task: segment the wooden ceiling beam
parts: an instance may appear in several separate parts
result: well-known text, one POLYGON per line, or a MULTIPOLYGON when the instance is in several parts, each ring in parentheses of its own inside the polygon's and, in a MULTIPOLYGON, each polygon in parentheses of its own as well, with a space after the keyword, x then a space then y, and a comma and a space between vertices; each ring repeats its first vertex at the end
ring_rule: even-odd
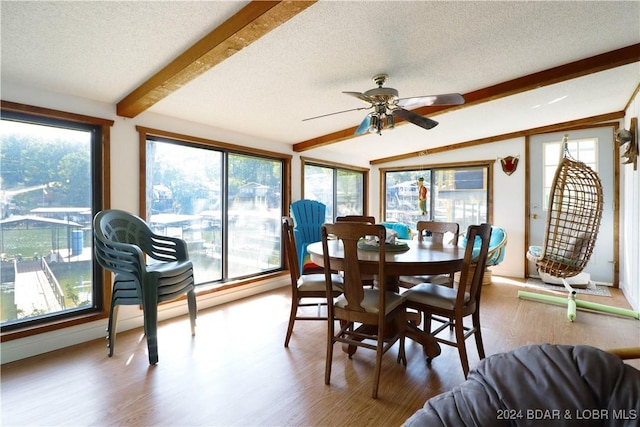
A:
MULTIPOLYGON (((464 94, 465 104, 453 106, 437 106, 421 107, 413 110, 415 113, 429 117, 487 102, 541 87, 558 83, 594 73, 640 61, 640 43, 626 47, 528 75, 464 94)), ((353 134, 358 127, 353 127, 294 144, 293 151, 300 152, 320 147, 357 137, 353 134)))
POLYGON ((257 40, 269 32, 298 14, 316 2, 317 1, 253 1, 246 6, 233 16, 191 47, 121 100, 116 107, 117 115, 132 118, 138 115, 178 89, 257 40))
POLYGON ((397 161, 415 157, 422 156, 486 144, 511 139, 522 137, 529 135, 548 133, 569 130, 573 128, 615 120, 619 120, 625 116, 625 111, 619 111, 591 117, 539 127, 474 140, 442 146, 389 157, 371 160, 370 164, 375 165, 397 161))

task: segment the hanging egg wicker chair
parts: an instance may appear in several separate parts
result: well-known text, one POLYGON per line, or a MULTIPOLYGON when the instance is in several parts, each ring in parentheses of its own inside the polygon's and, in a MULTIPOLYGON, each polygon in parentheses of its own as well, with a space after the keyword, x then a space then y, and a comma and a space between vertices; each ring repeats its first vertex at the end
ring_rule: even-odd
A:
POLYGON ((531 246, 526 257, 535 263, 540 273, 544 273, 557 278, 564 279, 578 275, 586 266, 593 252, 601 221, 603 209, 603 193, 601 181, 595 171, 583 163, 572 158, 567 149, 567 134, 563 140, 563 155, 556 171, 552 184, 546 228, 546 235, 543 248, 531 246))

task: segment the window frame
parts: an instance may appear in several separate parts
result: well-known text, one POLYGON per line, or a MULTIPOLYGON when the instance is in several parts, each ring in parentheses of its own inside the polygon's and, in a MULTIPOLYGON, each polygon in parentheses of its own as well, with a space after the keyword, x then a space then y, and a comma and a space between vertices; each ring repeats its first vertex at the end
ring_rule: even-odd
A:
MULTIPOLYGON (((2 113, 8 113, 23 116, 43 125, 56 122, 61 123, 67 122, 100 128, 99 152, 92 151, 92 167, 97 169, 92 182, 94 198, 93 214, 110 206, 110 139, 111 131, 114 121, 106 119, 34 106, 2 100, 0 106, 2 113)), ((81 313, 64 313, 46 318, 13 324, 9 328, 3 327, 0 337, 0 342, 13 340, 103 319, 108 317, 108 302, 111 296, 110 274, 100 267, 93 256, 94 280, 102 281, 98 285, 102 295, 95 295, 96 306, 81 313)))
MULTIPOLYGON (((362 173, 363 177, 363 197, 362 201, 363 211, 362 215, 369 215, 369 205, 368 201, 369 185, 369 175, 370 169, 356 166, 339 163, 305 157, 301 157, 301 192, 302 198, 305 198, 305 169, 306 165, 332 169, 333 173, 333 183, 334 187, 333 198, 333 205, 337 207, 337 194, 335 188, 338 170, 342 170, 350 172, 362 173)), ((334 216, 333 220, 335 220, 336 212, 333 212, 334 216)))
MULTIPOLYGON (((135 126, 139 136, 140 175, 139 180, 139 208, 140 216, 144 219, 147 211, 146 200, 146 171, 147 167, 146 150, 146 143, 149 138, 176 141, 177 143, 219 150, 232 154, 254 156, 283 161, 283 167, 282 184, 283 188, 282 201, 282 212, 288 212, 288 208, 291 198, 291 155, 214 140, 141 126, 135 126)), ((288 274, 285 269, 284 245, 281 241, 281 267, 276 271, 271 271, 244 278, 234 279, 218 282, 213 287, 205 284, 196 287, 196 295, 203 295, 246 285, 257 281, 288 274)), ((223 224, 226 223, 226 212, 223 212, 223 224)), ((223 191, 227 192, 226 183, 227 178, 225 175, 224 180, 225 187, 223 191)))
MULTIPOLYGON (((548 212, 549 206, 549 197, 552 189, 551 184, 558 167, 565 155, 563 149, 564 145, 561 139, 556 141, 548 141, 542 143, 542 169, 543 173, 542 198, 543 203, 542 212, 548 212), (550 160, 547 155, 547 146, 558 147, 558 151, 559 155, 550 160), (547 171, 554 171, 547 175, 547 171), (547 181, 549 184, 547 187, 547 181)), ((600 142, 598 138, 594 137, 568 139, 566 149, 570 157, 585 164, 591 168, 597 173, 600 165, 599 152, 599 146, 600 142), (594 158, 593 161, 585 162, 580 154, 588 150, 580 148, 588 143, 593 143, 594 158), (571 145, 575 146, 574 150, 568 149, 571 145)))
MULTIPOLYGON (((385 219, 387 202, 386 198, 387 194, 386 187, 386 173, 391 172, 398 172, 414 170, 428 172, 433 176, 434 170, 443 169, 447 169, 485 167, 487 168, 487 223, 493 223, 493 209, 494 201, 493 193, 494 189, 493 180, 495 159, 491 160, 484 160, 448 163, 426 164, 401 166, 385 168, 380 168, 380 218, 385 219)), ((433 214, 433 193, 430 180, 428 189, 429 199, 429 211, 431 217, 433 214)), ((466 230, 461 230, 461 233, 466 232, 466 230)))

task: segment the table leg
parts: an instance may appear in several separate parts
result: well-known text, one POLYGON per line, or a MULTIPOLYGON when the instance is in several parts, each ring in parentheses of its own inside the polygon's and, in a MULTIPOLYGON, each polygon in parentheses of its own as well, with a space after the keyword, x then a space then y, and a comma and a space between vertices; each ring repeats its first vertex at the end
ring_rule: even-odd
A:
POLYGON ((432 359, 436 357, 441 354, 441 350, 440 346, 434 337, 430 334, 424 331, 419 329, 417 326, 410 322, 407 322, 406 327, 405 336, 417 342, 423 346, 424 352, 428 359, 432 359))
MULTIPOLYGON (((423 346, 423 351, 428 359, 433 359, 441 354, 441 348, 439 344, 432 335, 421 330, 414 324, 410 322, 406 322, 405 337, 415 341, 423 346)), ((342 347, 343 352, 347 353, 351 357, 357 351, 357 346, 344 343, 342 347)), ((374 332, 371 327, 373 325, 361 325, 358 329, 364 332, 374 332)))
MULTIPOLYGON (((441 349, 439 344, 431 334, 422 330, 417 327, 421 322, 421 314, 418 312, 407 312, 407 326, 405 332, 405 336, 417 342, 423 346, 423 350, 428 359, 432 359, 441 354, 441 349)), ((399 292, 399 287, 398 276, 386 276, 385 287, 388 291, 399 292)), ((375 279, 375 285, 378 286, 378 281, 375 279)))

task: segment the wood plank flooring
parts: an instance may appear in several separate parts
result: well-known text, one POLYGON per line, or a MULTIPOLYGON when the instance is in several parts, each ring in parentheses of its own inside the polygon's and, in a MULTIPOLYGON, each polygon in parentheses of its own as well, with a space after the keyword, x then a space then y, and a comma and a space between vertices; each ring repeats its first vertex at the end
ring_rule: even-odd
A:
MULTIPOLYGON (((423 358, 421 346, 407 341, 408 367, 396 363, 397 348, 385 354, 378 400, 371 399, 371 381, 375 357, 373 352, 360 348, 351 361, 335 346, 331 386, 324 385, 326 326, 324 322, 297 322, 288 350, 283 347, 289 308, 289 289, 282 289, 198 312, 197 336, 191 338, 187 316, 161 323, 159 330, 159 365, 148 366, 145 341, 140 329, 119 334, 114 356, 108 359, 104 340, 99 340, 4 365, 1 371, 1 426, 101 426, 108 425, 131 426, 271 426, 292 425, 315 426, 399 426, 430 397, 453 388, 464 380, 456 348, 448 347, 428 367, 423 358)), ((588 344, 603 348, 640 345, 640 320, 579 310, 575 323, 566 321, 566 308, 517 298, 517 291, 524 289, 522 281, 494 277, 494 283, 483 288, 482 315, 483 336, 487 355, 509 350, 522 345, 545 342, 564 344, 588 344)), ((586 300, 629 308, 620 291, 612 288, 612 297, 579 296, 586 300)), ((474 341, 472 337, 467 341, 471 368, 479 362, 474 341)), ((640 369, 640 361, 634 360, 630 364, 640 369)))

